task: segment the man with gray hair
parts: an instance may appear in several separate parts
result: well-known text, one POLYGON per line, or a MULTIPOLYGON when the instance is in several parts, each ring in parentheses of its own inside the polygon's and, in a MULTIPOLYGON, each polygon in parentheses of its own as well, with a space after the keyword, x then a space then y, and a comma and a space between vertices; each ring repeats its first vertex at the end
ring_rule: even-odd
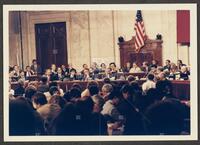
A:
POLYGON ((110 84, 104 84, 102 88, 102 96, 105 102, 106 100, 107 102, 109 94, 113 91, 113 86, 110 84))

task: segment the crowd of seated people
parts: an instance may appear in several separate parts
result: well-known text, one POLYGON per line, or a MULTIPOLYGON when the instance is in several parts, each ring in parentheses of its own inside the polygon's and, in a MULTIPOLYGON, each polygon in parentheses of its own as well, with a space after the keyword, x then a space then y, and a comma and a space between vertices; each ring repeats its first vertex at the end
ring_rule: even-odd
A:
MULTIPOLYGON (((100 66, 95 62, 93 62, 90 68, 87 64, 83 64, 82 70, 81 71, 77 71, 77 69, 73 68, 71 64, 67 66, 63 65, 59 66, 57 66, 54 64, 51 65, 51 68, 46 69, 44 73, 41 72, 41 67, 38 65, 36 60, 33 60, 33 62, 31 66, 26 66, 25 70, 21 70, 17 65, 10 67, 9 72, 10 80, 11 82, 16 81, 20 79, 22 80, 26 80, 31 76, 39 75, 46 76, 48 81, 60 81, 81 80, 94 80, 98 79, 109 78, 112 80, 116 80, 119 73, 143 73, 147 74, 145 75, 146 77, 148 73, 150 73, 154 74, 156 79, 159 80, 167 79, 172 80, 189 80, 190 72, 189 67, 182 63, 181 59, 177 61, 177 65, 169 60, 166 60, 165 64, 164 66, 160 66, 158 65, 156 60, 152 60, 151 64, 150 64, 146 61, 144 61, 140 67, 137 63, 138 62, 132 62, 134 63, 127 62, 125 67, 119 68, 118 68, 114 62, 110 63, 108 67, 107 67, 105 63, 100 64, 100 66)), ((123 79, 122 77, 119 79, 123 79)))
POLYGON ((84 64, 82 69, 79 73, 72 65, 58 67, 53 63, 51 68, 46 70, 44 74, 41 74, 39 66, 35 60, 32 66, 27 66, 25 71, 20 70, 18 66, 15 66, 11 69, 10 74, 21 78, 17 80, 19 84, 15 90, 9 89, 9 131, 10 135, 177 135, 190 134, 190 105, 180 100, 174 96, 172 89, 171 79, 177 79, 188 80, 190 75, 188 67, 179 60, 177 65, 167 60, 165 66, 158 66, 154 59, 151 64, 144 62, 140 68, 135 61, 132 66, 128 62, 126 67, 119 69, 115 63, 110 63, 109 68, 103 63, 99 66, 94 62, 90 68, 87 64, 84 64), (140 86, 135 76, 129 75, 127 78, 128 83, 117 81, 111 81, 120 71, 127 73, 131 72, 135 73, 142 72, 146 72, 146 81, 140 86), (85 89, 76 82, 69 88, 65 92, 59 85, 58 80, 83 80, 90 80, 85 89), (41 76, 39 84, 30 81, 25 87, 24 82, 29 75, 36 75, 40 73, 41 76), (94 78, 100 73, 104 74, 103 83, 102 88, 94 78))
POLYGON ((15 94, 13 95, 10 89, 9 102, 9 131, 10 135, 171 135, 190 134, 190 124, 189 120, 190 116, 190 106, 182 102, 173 96, 171 80, 164 80, 154 81, 155 77, 153 74, 148 74, 146 83, 141 86, 131 77, 129 77, 129 82, 125 84, 120 82, 112 81, 108 78, 104 79, 104 84, 101 89, 97 81, 89 81, 85 90, 78 83, 74 83, 66 92, 60 88, 57 82, 48 82, 46 77, 42 76, 42 82, 38 87, 36 84, 29 82, 28 86, 24 88, 23 81, 21 81, 21 86, 18 90, 14 90, 15 94))

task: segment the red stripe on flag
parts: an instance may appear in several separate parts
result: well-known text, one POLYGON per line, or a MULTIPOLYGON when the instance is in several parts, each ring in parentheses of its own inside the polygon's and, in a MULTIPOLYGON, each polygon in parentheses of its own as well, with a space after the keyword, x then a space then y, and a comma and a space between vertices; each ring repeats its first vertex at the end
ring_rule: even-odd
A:
POLYGON ((134 29, 136 33, 135 38, 135 45, 134 43, 136 51, 138 52, 141 48, 142 46, 143 48, 146 37, 144 25, 143 19, 142 21, 141 11, 137 11, 136 20, 135 24, 134 29))

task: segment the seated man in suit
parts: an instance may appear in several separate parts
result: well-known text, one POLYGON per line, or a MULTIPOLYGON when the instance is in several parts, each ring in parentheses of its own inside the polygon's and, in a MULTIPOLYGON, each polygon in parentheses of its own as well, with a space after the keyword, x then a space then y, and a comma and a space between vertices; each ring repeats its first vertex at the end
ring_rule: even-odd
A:
POLYGON ((51 67, 51 81, 54 81, 59 80, 57 72, 57 69, 55 64, 52 64, 51 67))
POLYGON ((186 66, 186 64, 183 64, 182 60, 177 60, 177 64, 178 70, 182 70, 181 69, 182 66, 186 66))
POLYGON ((58 78, 58 80, 63 81, 64 77, 64 75, 63 75, 61 67, 58 67, 57 70, 57 74, 56 74, 58 78))
POLYGON ((180 79, 187 80, 189 79, 190 72, 188 70, 186 66, 182 66, 181 69, 180 75, 180 79))
POLYGON ((90 72, 92 75, 93 80, 94 79, 98 78, 98 73, 99 75, 100 69, 99 70, 98 66, 96 62, 93 62, 91 68, 90 67, 90 72))
POLYGON ((171 68, 170 60, 168 58, 165 62, 166 65, 163 67, 163 70, 166 70, 166 68, 169 72, 171 68))
POLYGON ((130 71, 131 67, 131 63, 129 62, 127 62, 125 67, 122 69, 124 73, 128 73, 130 71))
POLYGON ((34 74, 38 75, 36 74, 41 74, 42 72, 42 70, 39 64, 38 64, 36 59, 33 59, 32 62, 31 69, 34 73, 34 74))
POLYGON ((46 69, 45 72, 46 73, 42 76, 46 76, 47 78, 48 83, 50 80, 51 82, 51 70, 50 69, 46 69))
POLYGON ((63 76, 67 76, 69 73, 69 69, 68 67, 67 69, 65 65, 61 65, 62 74, 63 76))
POLYGON ((71 69, 68 77, 64 79, 74 80, 77 80, 77 73, 75 69, 71 69))
POLYGON ((91 74, 89 70, 90 69, 85 69, 83 73, 83 80, 88 81, 86 80, 91 80, 92 78, 91 74))
POLYGON ((151 63, 150 68, 157 68, 158 65, 156 60, 152 60, 152 65, 151 63))
POLYGON ((147 73, 151 70, 150 69, 148 65, 148 62, 146 61, 145 60, 142 64, 141 71, 143 71, 143 72, 147 73))
POLYGON ((31 76, 34 75, 34 71, 30 69, 32 68, 30 66, 26 66, 25 76, 26 78, 31 76))

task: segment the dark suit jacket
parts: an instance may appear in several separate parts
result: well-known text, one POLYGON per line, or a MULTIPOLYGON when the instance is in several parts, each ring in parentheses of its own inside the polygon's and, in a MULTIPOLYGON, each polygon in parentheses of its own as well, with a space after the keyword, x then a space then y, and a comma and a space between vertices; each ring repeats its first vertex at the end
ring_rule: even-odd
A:
POLYGON ((42 69, 41 69, 40 65, 37 65, 37 69, 35 69, 34 65, 31 65, 31 71, 32 69, 35 73, 40 74, 42 73, 42 69))

